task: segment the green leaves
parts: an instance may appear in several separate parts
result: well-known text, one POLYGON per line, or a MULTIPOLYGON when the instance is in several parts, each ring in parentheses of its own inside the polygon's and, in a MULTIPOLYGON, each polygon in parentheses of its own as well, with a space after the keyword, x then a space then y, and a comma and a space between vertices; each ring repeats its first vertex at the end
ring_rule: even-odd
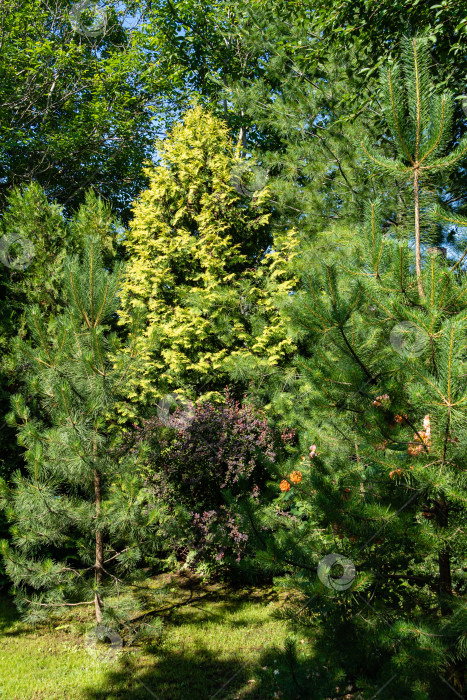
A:
MULTIPOLYGON (((0 59, 3 68, 0 90, 1 115, 0 120, 0 158, 5 179, 4 192, 14 185, 38 181, 47 191, 70 211, 83 202, 87 189, 93 184, 123 217, 129 217, 128 205, 144 182, 141 167, 153 137, 148 95, 143 92, 151 85, 158 94, 147 63, 148 55, 123 27, 124 17, 118 17, 118 3, 107 3, 107 30, 95 37, 87 37, 74 30, 69 21, 70 2, 61 2, 51 8, 35 0, 6 0, 2 8, 4 19, 0 59)), ((0 205, 4 208, 5 198, 2 193, 0 205)))

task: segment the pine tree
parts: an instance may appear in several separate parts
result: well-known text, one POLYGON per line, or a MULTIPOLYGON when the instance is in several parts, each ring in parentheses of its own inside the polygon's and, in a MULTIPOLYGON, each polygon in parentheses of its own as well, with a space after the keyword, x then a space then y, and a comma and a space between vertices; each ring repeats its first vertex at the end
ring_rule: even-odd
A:
MULTIPOLYGON (((10 399, 13 394, 25 391, 23 378, 28 365, 24 357, 15 356, 13 352, 13 341, 18 335, 27 336, 25 320, 25 309, 32 304, 40 305, 42 315, 46 322, 48 336, 54 335, 55 317, 62 312, 66 304, 64 284, 64 260, 67 255, 82 254, 89 225, 102 241, 106 267, 111 268, 117 254, 116 229, 109 207, 91 191, 86 194, 85 201, 71 219, 67 219, 61 207, 53 202, 49 202, 42 188, 35 182, 26 188, 11 190, 7 198, 7 205, 0 220, 0 475, 7 480, 15 469, 22 468, 23 460, 21 449, 17 444, 15 430, 7 425, 5 418, 10 409, 10 399)), ((8 536, 7 526, 1 513, 0 518, 0 537, 8 536)), ((33 404, 29 406, 35 410, 35 397, 31 397, 33 404)))
POLYGON ((389 215, 402 208, 406 185, 392 177, 376 177, 368 168, 355 144, 363 132, 383 147, 386 155, 391 156, 392 148, 386 136, 373 79, 363 78, 361 72, 367 61, 363 50, 355 50, 355 42, 347 42, 336 51, 336 41, 323 41, 320 35, 323 30, 322 17, 306 6, 290 2, 284 14, 278 2, 254 3, 241 1, 234 3, 235 25, 230 29, 257 58, 259 74, 248 79, 234 76, 225 86, 225 96, 245 115, 246 151, 254 154, 263 169, 270 174, 269 185, 276 212, 281 214, 280 221, 285 230, 296 224, 303 238, 328 228, 329 221, 356 224, 361 220, 363 204, 368 198, 383 194, 389 215))
MULTIPOLYGON (((15 395, 9 422, 17 427, 19 443, 25 448, 26 470, 16 470, 10 482, 2 484, 2 501, 11 525, 11 543, 2 541, 2 551, 7 573, 14 583, 17 603, 27 619, 33 621, 71 605, 94 605, 97 624, 103 620, 105 596, 115 590, 141 559, 145 541, 149 551, 157 546, 157 510, 148 507, 148 495, 138 471, 139 455, 117 455, 114 432, 111 428, 115 404, 133 356, 118 351, 122 343, 109 328, 118 305, 118 291, 123 272, 121 263, 111 273, 104 268, 101 241, 93 232, 91 218, 82 261, 68 257, 65 264, 67 303, 65 311, 56 320, 56 332, 48 336, 46 318, 37 305, 30 308, 27 317, 31 340, 18 339, 17 352, 27 360, 27 393, 37 398, 37 406, 32 409, 23 395, 15 395)), ((134 348, 134 337, 129 336, 129 345, 134 348)))
POLYGON ((452 138, 452 125, 454 110, 454 101, 449 91, 442 94, 433 89, 429 69, 429 55, 425 40, 415 37, 411 39, 404 38, 402 42, 403 49, 402 64, 395 64, 382 79, 384 106, 385 113, 397 151, 397 159, 389 159, 378 153, 368 145, 362 144, 367 156, 375 166, 383 172, 391 172, 413 181, 415 252, 415 260, 418 289, 421 301, 425 299, 422 275, 421 249, 420 208, 421 185, 425 177, 429 181, 435 174, 451 170, 460 164, 467 156, 467 133, 461 140, 457 147, 446 156, 446 150, 452 138))
MULTIPOLYGON (((426 256, 423 304, 413 269, 413 251, 407 240, 400 240, 396 227, 386 228, 380 201, 367 206, 365 221, 340 261, 334 250, 326 250, 319 241, 302 249, 293 262, 303 278, 295 294, 283 299, 283 310, 301 352, 280 384, 271 386, 276 412, 299 434, 299 450, 278 468, 276 488, 279 495, 276 505, 264 508, 253 506, 243 514, 259 547, 257 563, 282 577, 282 585, 304 593, 290 613, 293 621, 304 624, 315 644, 315 656, 300 682, 310 698, 334 697, 345 686, 356 697, 454 697, 467 691, 466 652, 465 574, 467 505, 466 491, 467 399, 466 386, 467 278, 459 263, 449 268, 446 260, 435 252, 426 256), (313 673, 313 686, 306 680, 313 673)), ((441 159, 437 139, 445 131, 431 132, 429 147, 421 130, 419 158, 438 151, 438 158, 430 161, 434 168, 445 167, 461 156, 463 145, 441 159)), ((399 126, 405 143, 417 144, 417 130, 410 131, 410 124, 427 127, 426 117, 399 126)), ((436 98, 430 112, 451 114, 451 97, 436 98)), ((430 115, 427 99, 423 95, 421 115, 430 115)))
POLYGON ((28 333, 25 322, 25 309, 34 304, 40 306, 42 315, 46 322, 48 336, 54 335, 55 319, 65 308, 64 261, 67 255, 82 255, 89 226, 102 241, 105 266, 111 270, 115 258, 119 255, 116 224, 108 206, 91 191, 86 194, 85 201, 71 219, 66 218, 62 207, 54 202, 49 202, 41 187, 34 183, 26 188, 12 190, 7 199, 7 207, 0 219, 0 475, 7 478, 14 468, 19 467, 22 461, 13 430, 6 425, 5 416, 10 410, 10 399, 13 394, 23 391, 23 378, 26 367, 23 357, 15 357, 12 348, 14 339, 19 335, 27 337, 28 333))

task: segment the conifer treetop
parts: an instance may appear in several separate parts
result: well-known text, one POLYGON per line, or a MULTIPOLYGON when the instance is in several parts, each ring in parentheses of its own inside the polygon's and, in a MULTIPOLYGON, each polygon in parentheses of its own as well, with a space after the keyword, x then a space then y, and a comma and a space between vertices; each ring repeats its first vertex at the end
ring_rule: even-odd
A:
POLYGON ((285 327, 272 303, 266 287, 288 285, 285 262, 296 246, 296 233, 273 237, 270 224, 271 213, 267 186, 256 192, 236 190, 235 183, 240 171, 246 177, 245 166, 251 162, 241 158, 224 123, 198 105, 185 114, 183 123, 177 124, 160 148, 161 162, 147 171, 151 184, 135 203, 133 220, 126 242, 129 258, 127 272, 121 288, 120 324, 128 324, 138 311, 144 318, 145 328, 140 340, 141 365, 128 383, 130 401, 160 400, 161 385, 166 384, 166 393, 188 386, 200 388, 209 377, 217 373, 217 392, 222 389, 227 379, 226 362, 237 353, 260 355, 265 348, 270 362, 280 359, 290 347, 285 327), (263 320, 253 321, 256 313, 264 314, 263 320))
POLYGON ((413 181, 413 188, 416 274, 420 299, 425 299, 422 277, 420 229, 420 189, 423 179, 442 171, 448 171, 460 163, 467 155, 467 133, 452 151, 446 152, 452 140, 454 101, 451 92, 441 93, 435 89, 430 78, 429 57, 426 38, 415 37, 411 38, 405 37, 402 42, 402 61, 382 73, 382 102, 385 115, 396 148, 396 157, 392 159, 381 155, 368 142, 362 141, 361 145, 366 155, 377 171, 398 173, 413 181))

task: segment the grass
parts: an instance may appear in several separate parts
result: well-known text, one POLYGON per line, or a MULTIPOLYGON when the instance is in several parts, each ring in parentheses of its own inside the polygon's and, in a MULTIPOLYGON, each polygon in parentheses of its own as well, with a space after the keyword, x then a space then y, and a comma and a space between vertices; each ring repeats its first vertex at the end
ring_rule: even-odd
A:
MULTIPOLYGON (((147 581, 150 590, 142 601, 148 609, 156 607, 159 611, 151 620, 162 621, 163 629, 153 640, 142 643, 132 642, 125 628, 119 628, 124 641, 122 649, 113 654, 103 645, 85 648, 86 632, 93 627, 92 609, 77 608, 52 624, 30 627, 20 621, 11 601, 7 598, 0 599, 0 699, 15 700, 34 700, 71 698, 78 700, 122 700, 155 698, 159 700, 224 700, 228 699, 261 700, 268 698, 291 698, 300 696, 291 687, 291 675, 284 653, 284 641, 288 634, 286 623, 272 614, 285 604, 271 589, 263 588, 233 590, 217 585, 202 585, 190 579, 174 575, 162 575, 147 581)), ((297 640, 302 659, 311 653, 306 641, 297 640)))

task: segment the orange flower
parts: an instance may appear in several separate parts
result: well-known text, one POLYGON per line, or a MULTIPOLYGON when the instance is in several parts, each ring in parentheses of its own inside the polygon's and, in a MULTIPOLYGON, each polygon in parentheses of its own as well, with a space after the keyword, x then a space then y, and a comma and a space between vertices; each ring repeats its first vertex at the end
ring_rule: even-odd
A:
POLYGON ((289 476, 290 481, 295 484, 299 484, 302 479, 302 473, 299 471, 293 471, 289 476))
POLYGON ((284 492, 286 492, 290 490, 290 485, 288 481, 284 479, 280 482, 280 490, 284 492))
POLYGON ((396 423, 402 423, 404 419, 406 419, 409 417, 405 414, 401 414, 403 415, 396 414, 394 417, 395 424, 396 423))

